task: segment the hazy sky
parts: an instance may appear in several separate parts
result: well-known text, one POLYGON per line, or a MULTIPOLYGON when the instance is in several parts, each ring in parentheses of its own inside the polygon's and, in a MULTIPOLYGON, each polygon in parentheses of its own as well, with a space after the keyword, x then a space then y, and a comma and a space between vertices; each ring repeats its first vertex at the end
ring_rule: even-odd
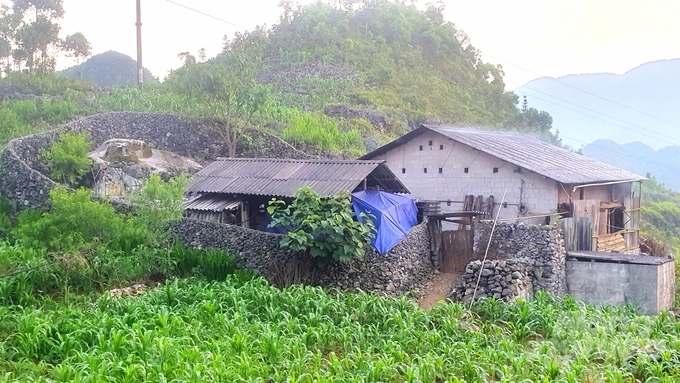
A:
MULTIPOLYGON (((676 0, 473 0, 446 0, 446 18, 468 34, 473 45, 482 51, 486 61, 503 65, 509 90, 515 88, 537 77, 600 72, 622 73, 647 61, 680 57, 680 1, 676 0)), ((183 51, 195 52, 203 46, 211 57, 220 51, 223 37, 241 29, 182 8, 165 0, 142 0, 144 63, 156 76, 165 77, 170 69, 182 65, 176 54, 183 51)), ((79 31, 83 32, 92 43, 94 54, 114 49, 135 58, 135 0, 64 0, 66 16, 62 23, 63 35, 79 31)), ((172 0, 249 29, 259 24, 274 24, 281 10, 277 6, 279 0, 172 0)), ((59 67, 65 67, 75 64, 71 59, 61 59, 59 67)))

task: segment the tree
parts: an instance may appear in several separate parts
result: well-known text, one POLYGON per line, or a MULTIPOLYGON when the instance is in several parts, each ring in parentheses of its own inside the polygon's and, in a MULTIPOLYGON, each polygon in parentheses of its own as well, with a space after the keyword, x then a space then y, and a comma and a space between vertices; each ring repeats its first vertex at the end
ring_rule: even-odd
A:
POLYGON ((66 52, 68 57, 72 57, 76 59, 77 63, 80 64, 80 60, 87 57, 91 56, 91 46, 89 42, 83 34, 79 32, 69 35, 63 40, 61 45, 62 49, 66 52))
POLYGON ((243 34, 237 33, 234 41, 225 40, 225 54, 215 62, 184 66, 171 74, 167 81, 173 91, 193 97, 203 102, 207 109, 207 113, 214 119, 213 128, 219 132, 227 147, 230 157, 235 157, 237 146, 243 136, 245 129, 254 125, 256 116, 262 113, 272 102, 270 86, 259 84, 256 78, 258 64, 262 59, 263 50, 266 42, 266 33, 262 28, 243 34))
POLYGON ((308 187, 302 187, 296 193, 295 199, 288 205, 283 200, 272 199, 267 209, 272 218, 270 227, 277 226, 288 229, 287 233, 281 240, 281 246, 287 247, 295 251, 306 251, 312 256, 327 260, 332 259, 344 262, 350 261, 354 258, 362 259, 369 243, 375 232, 375 227, 369 218, 362 223, 355 220, 349 193, 344 193, 330 198, 321 198, 315 191, 308 187))
POLYGON ((8 70, 11 69, 10 58, 16 70, 26 69, 31 73, 46 73, 54 71, 56 64, 56 54, 62 50, 70 57, 74 57, 79 60, 90 55, 90 44, 80 32, 66 37, 63 41, 59 37, 61 26, 56 22, 64 16, 63 0, 11 0, 12 7, 4 5, 0 7, 0 58, 6 59, 8 70))
POLYGON ((186 51, 182 52, 177 55, 179 59, 183 61, 183 65, 188 65, 195 64, 196 62, 196 57, 189 53, 191 52, 186 51))

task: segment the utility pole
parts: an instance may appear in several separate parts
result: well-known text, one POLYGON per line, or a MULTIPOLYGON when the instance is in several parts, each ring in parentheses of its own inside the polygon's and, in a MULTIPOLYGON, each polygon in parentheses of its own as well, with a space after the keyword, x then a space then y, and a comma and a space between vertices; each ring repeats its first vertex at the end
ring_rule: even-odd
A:
POLYGON ((141 25, 142 27, 141 18, 141 0, 136 0, 136 13, 137 19, 136 23, 137 31, 137 70, 138 84, 140 91, 143 90, 143 77, 144 73, 142 61, 142 48, 141 25))

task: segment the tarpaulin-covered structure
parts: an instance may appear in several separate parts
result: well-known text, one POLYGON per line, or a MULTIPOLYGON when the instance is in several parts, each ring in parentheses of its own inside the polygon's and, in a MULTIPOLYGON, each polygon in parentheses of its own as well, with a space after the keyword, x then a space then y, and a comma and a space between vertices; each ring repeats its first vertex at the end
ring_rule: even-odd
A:
POLYGON ((417 208, 414 201, 408 197, 379 191, 369 190, 352 193, 352 200, 353 208, 358 220, 363 222, 365 218, 360 214, 363 213, 370 215, 376 227, 377 231, 375 236, 371 242, 374 248, 381 254, 385 254, 388 252, 408 235, 412 227, 417 225, 417 208))

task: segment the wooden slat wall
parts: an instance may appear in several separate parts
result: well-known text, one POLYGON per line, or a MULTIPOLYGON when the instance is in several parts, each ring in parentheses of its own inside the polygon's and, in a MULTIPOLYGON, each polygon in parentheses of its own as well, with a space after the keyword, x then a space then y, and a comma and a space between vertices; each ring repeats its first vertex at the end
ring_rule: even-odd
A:
POLYGON ((559 224, 563 232, 565 243, 565 247, 567 251, 590 250, 592 249, 592 227, 589 217, 575 217, 571 218, 559 219, 559 224))
MULTIPOLYGON (((600 211, 600 200, 574 200, 574 217, 579 218, 589 218, 589 222, 591 227, 591 248, 587 250, 597 250, 597 242, 596 238, 599 233, 600 211)), ((578 249, 582 251, 587 249, 578 249)))
POLYGON ((625 212, 624 213, 625 227, 626 233, 624 234, 627 250, 631 251, 635 251, 639 250, 639 238, 640 216, 640 201, 639 197, 635 198, 629 197, 624 199, 625 212))

